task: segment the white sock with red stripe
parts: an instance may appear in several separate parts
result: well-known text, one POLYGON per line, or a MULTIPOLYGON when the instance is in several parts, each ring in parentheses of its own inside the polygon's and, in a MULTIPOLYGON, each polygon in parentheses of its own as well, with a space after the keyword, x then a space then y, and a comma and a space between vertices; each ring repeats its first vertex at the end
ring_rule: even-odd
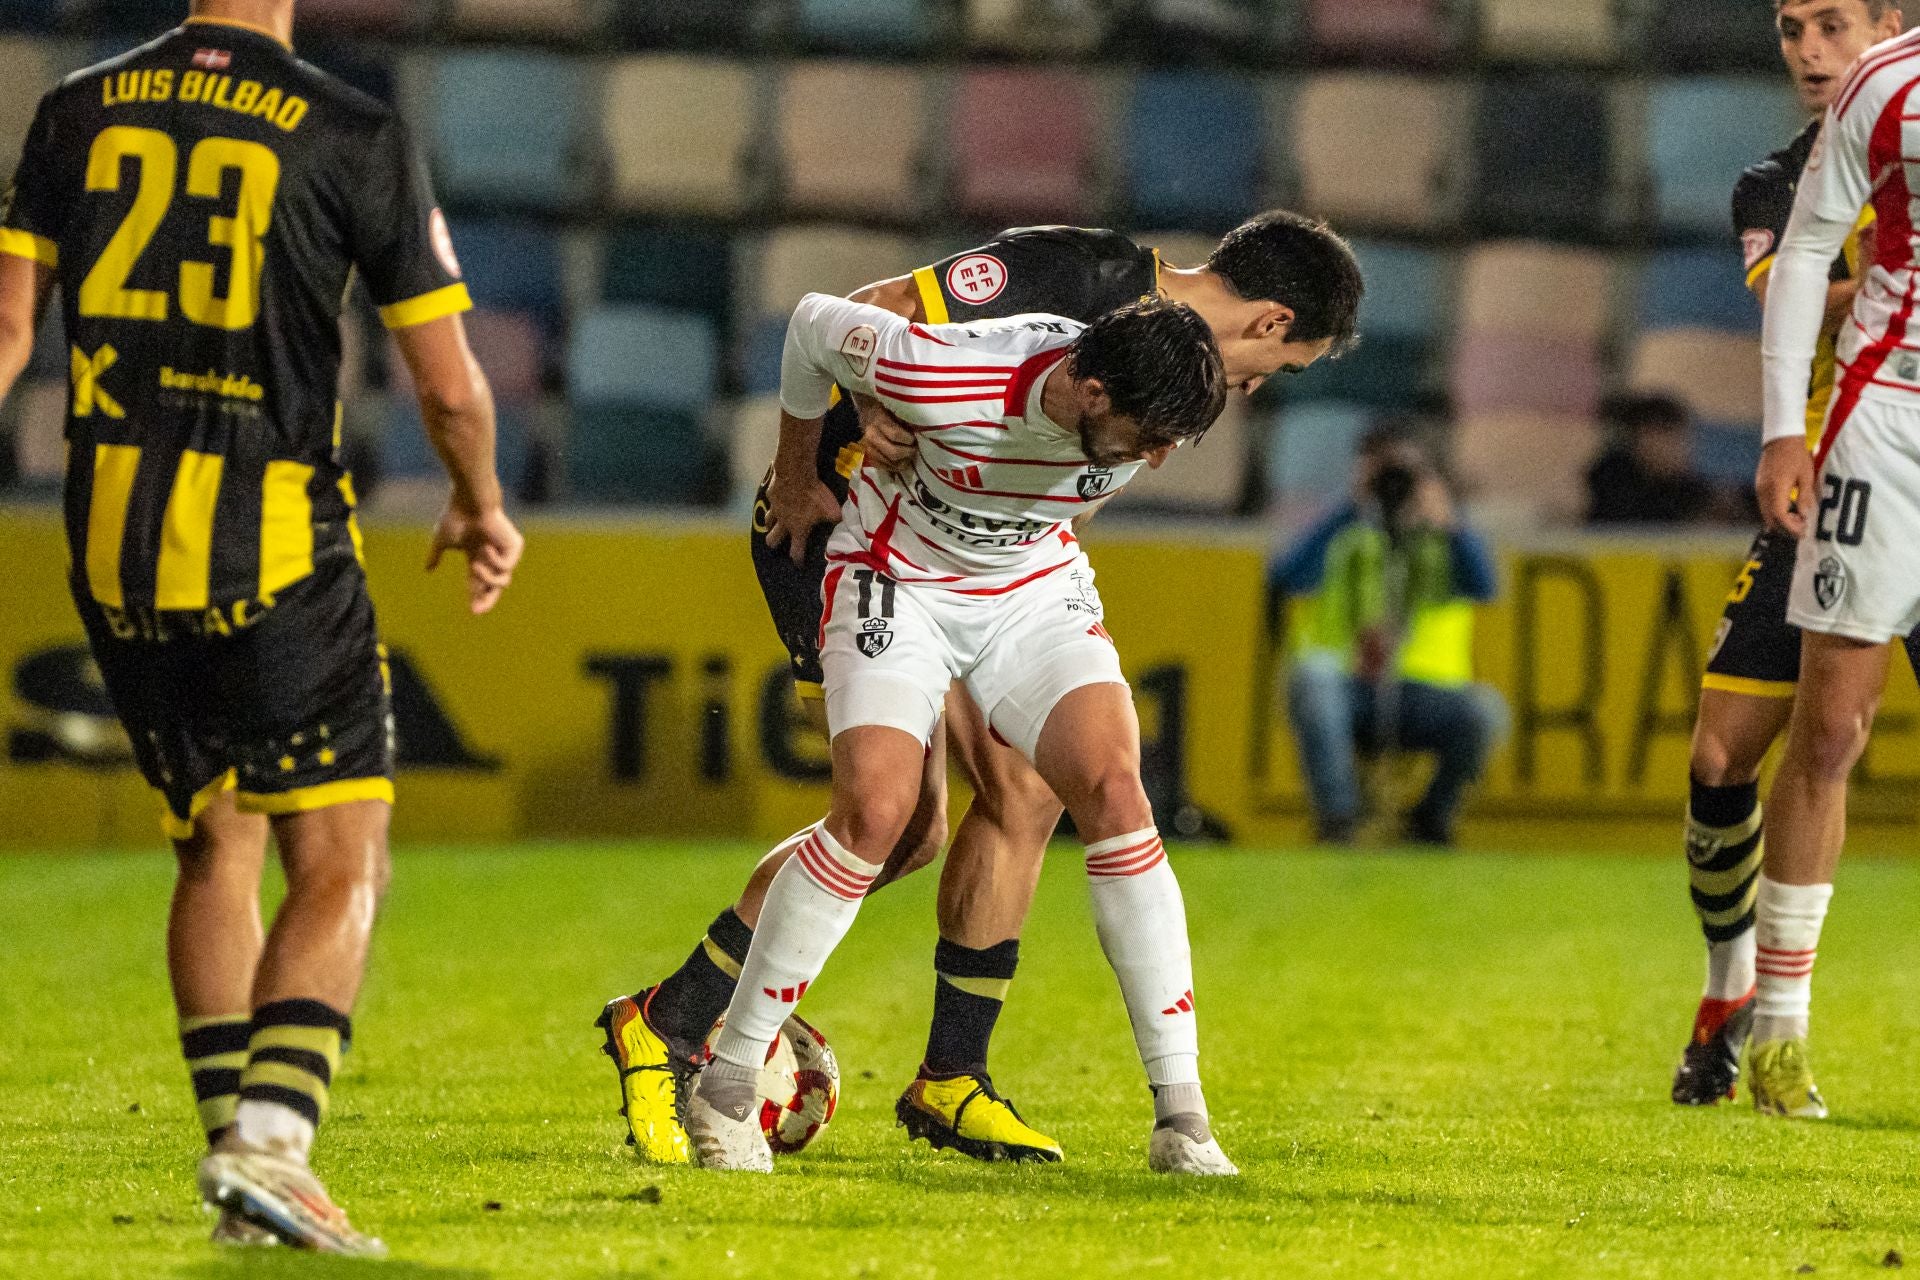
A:
MULTIPOLYGON (((851 926, 865 894, 882 867, 863 861, 847 850, 827 831, 824 822, 812 828, 771 882, 741 975, 712 1052, 718 1061, 757 1071, 785 1020, 851 926)), ((716 1082, 730 1075, 723 1071, 716 1076, 716 1082)), ((710 1094, 703 1079, 702 1096, 710 1094)))
POLYGON ((1191 962, 1183 898, 1155 827, 1088 844, 1086 858, 1096 930, 1104 952, 1119 982, 1143 1063, 1152 1086, 1199 1085, 1198 1048, 1191 962))
POLYGON ((1833 890, 1832 884, 1794 885, 1772 881, 1764 873, 1760 876, 1756 905, 1756 981, 1754 1042, 1806 1037, 1809 1024, 1811 981, 1820 933, 1833 890))

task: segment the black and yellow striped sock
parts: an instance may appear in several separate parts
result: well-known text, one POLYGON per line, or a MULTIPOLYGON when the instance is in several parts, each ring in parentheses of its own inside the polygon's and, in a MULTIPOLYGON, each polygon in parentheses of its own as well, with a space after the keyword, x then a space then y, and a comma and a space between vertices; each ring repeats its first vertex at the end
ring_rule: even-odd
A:
POLYGON ((971 949, 941 938, 935 950, 936 987, 933 1017, 922 1071, 929 1075, 951 1075, 966 1072, 986 1073, 991 1038, 1018 964, 1019 942, 1014 938, 984 949, 971 949))
POLYGON ((338 1066, 343 1041, 350 1033, 350 1018, 322 1002, 303 998, 272 1002, 255 1010, 246 1066, 240 1078, 239 1099, 242 1110, 256 1102, 287 1108, 317 1128, 328 1109, 332 1077, 338 1066))
POLYGON ((1692 903, 1709 944, 1727 943, 1754 928, 1759 872, 1764 854, 1763 815, 1756 782, 1730 786, 1709 786, 1694 780, 1691 785, 1686 841, 1692 903))
MULTIPOLYGON (((753 939, 753 932, 730 906, 719 914, 682 966, 654 989, 647 1020, 659 1032, 688 1042, 703 1043, 732 997, 753 939)), ((646 991, 635 994, 636 1001, 646 1001, 646 991)))
POLYGON ((202 1123, 210 1146, 218 1141, 234 1123, 242 1072, 247 1062, 252 1019, 249 1013, 180 1018, 179 1033, 202 1123))

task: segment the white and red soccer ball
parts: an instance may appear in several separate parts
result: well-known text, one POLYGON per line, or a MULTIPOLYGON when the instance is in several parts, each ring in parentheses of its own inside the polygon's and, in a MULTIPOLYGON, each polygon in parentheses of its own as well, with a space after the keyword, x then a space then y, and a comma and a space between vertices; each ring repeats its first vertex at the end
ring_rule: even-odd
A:
MULTIPOLYGON (((769 1050, 757 1083, 761 1127, 771 1150, 777 1155, 793 1154, 805 1149, 828 1127, 837 1107, 841 1078, 834 1052, 821 1032, 796 1015, 789 1015, 769 1050)), ((708 1045, 724 1023, 724 1017, 711 1032, 708 1045)))

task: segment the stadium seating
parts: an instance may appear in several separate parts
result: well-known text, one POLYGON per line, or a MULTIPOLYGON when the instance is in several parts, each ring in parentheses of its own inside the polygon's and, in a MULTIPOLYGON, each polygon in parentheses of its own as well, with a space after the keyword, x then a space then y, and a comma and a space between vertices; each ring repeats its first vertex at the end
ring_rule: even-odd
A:
POLYGON ((600 297, 610 303, 641 302, 705 314, 722 334, 730 330, 733 293, 732 238, 722 229, 696 224, 630 224, 610 231, 605 248, 600 297))
POLYGON ((1592 251, 1530 242, 1508 241, 1481 245, 1468 252, 1463 263, 1456 310, 1456 326, 1464 330, 1584 338, 1597 343, 1608 328, 1615 265, 1604 255, 1592 251))
POLYGON ((1466 192, 1459 178, 1462 147, 1457 126, 1465 106, 1465 94, 1453 83, 1407 76, 1362 72, 1316 76, 1307 81, 1297 97, 1290 147, 1300 178, 1303 205, 1339 222, 1409 230, 1438 229, 1453 223, 1466 192), (1394 120, 1399 128, 1381 128, 1382 120, 1394 120))
POLYGON ((1696 327, 1738 332, 1758 330, 1762 314, 1757 301, 1746 287, 1738 247, 1730 241, 1723 248, 1674 250, 1653 254, 1640 275, 1638 322, 1644 330, 1696 327))
POLYGON ((932 258, 918 251, 906 237, 835 226, 790 226, 772 231, 758 246, 757 260, 739 276, 752 292, 741 307, 746 314, 779 317, 782 323, 801 298, 808 292, 849 293, 869 283, 908 272, 932 258))
POLYGON ((1602 376, 1597 345, 1583 338, 1507 334, 1471 330, 1461 337, 1453 354, 1451 385, 1454 406, 1462 415, 1490 415, 1518 413, 1567 416, 1593 413, 1599 401, 1602 376))
POLYGON ((1656 83, 1649 96, 1647 150, 1659 224, 1664 229, 1726 235, 1730 225, 1730 197, 1742 169, 1787 143, 1805 122, 1785 81, 1776 77, 1736 79, 1693 78, 1656 83))
POLYGON ((40 98, 53 78, 53 69, 44 44, 25 38, 0 38, 0 161, 5 162, 7 174, 11 175, 40 98))
POLYGON ((468 222, 454 221, 449 230, 476 305, 532 313, 548 333, 559 332, 566 312, 560 240, 547 228, 537 223, 506 221, 468 222))
POLYGON ((1585 473, 1599 449, 1600 431, 1590 418, 1518 413, 1462 417, 1455 436, 1455 465, 1471 496, 1502 518, 1523 521, 1579 519, 1586 507, 1585 473))
POLYGON ((528 38, 578 38, 594 30, 597 16, 591 0, 452 0, 448 14, 452 26, 456 31, 528 38))
POLYGON ((931 195, 924 146, 928 92, 922 73, 909 69, 840 62, 811 62, 792 65, 782 79, 777 120, 784 205, 792 212, 907 220, 927 206, 931 195))
POLYGON ((592 308, 576 319, 568 356, 568 389, 574 404, 634 406, 697 416, 707 408, 719 384, 719 345, 711 325, 700 315, 638 304, 592 308))
POLYGON ((63 5, 60 0, 0 0, 0 27, 29 31, 51 31, 56 28, 62 15, 63 5))
POLYGON ((1161 468, 1141 472, 1129 485, 1123 500, 1126 510, 1194 515, 1227 516, 1239 509, 1247 493, 1254 431, 1246 400, 1236 397, 1200 442, 1179 447, 1161 468))
POLYGON ((726 471, 706 437, 699 417, 618 404, 576 406, 572 413, 566 453, 567 497, 574 502, 667 505, 701 505, 713 502, 726 471))
POLYGON ((754 494, 776 451, 779 435, 779 401, 777 395, 756 395, 735 401, 730 408, 728 438, 730 488, 729 507, 743 514, 750 510, 754 494))
POLYGON ((1331 401, 1290 403, 1274 418, 1269 433, 1266 450, 1268 485, 1281 502, 1323 502, 1345 496, 1351 488, 1351 464, 1358 439, 1376 419, 1374 411, 1363 405, 1331 401))
POLYGON ((1764 11, 1744 0, 1650 0, 1650 17, 1635 60, 1677 71, 1755 70, 1772 72, 1778 69, 1778 43, 1770 22, 1755 21, 1764 11))
POLYGON ((1596 80, 1566 75, 1496 77, 1483 86, 1473 128, 1476 159, 1471 215, 1481 231, 1502 234, 1592 236, 1608 232, 1615 222, 1616 187, 1611 174, 1612 141, 1606 92, 1596 80))
POLYGON ((1263 108, 1259 86, 1249 79, 1204 72, 1148 72, 1136 79, 1123 128, 1127 203, 1136 220, 1189 225, 1208 230, 1223 231, 1263 204, 1263 108))
POLYGON ((1616 0, 1479 0, 1481 50, 1495 59, 1523 61, 1606 63, 1616 55, 1620 5, 1616 0))
POLYGON ((607 7, 615 36, 628 48, 704 49, 738 53, 756 41, 772 23, 771 5, 762 0, 621 0, 607 7))
POLYGON ((920 50, 930 44, 936 35, 937 23, 934 0, 796 0, 794 34, 809 47, 848 52, 900 52, 920 50))
POLYGON ((1760 459, 1762 443, 1757 427, 1751 424, 1730 426, 1710 423, 1696 425, 1692 453, 1693 468, 1699 475, 1741 492, 1750 490, 1760 459))
POLYGON ((729 216, 743 212, 751 197, 759 125, 755 74, 747 65, 711 59, 649 54, 613 62, 605 80, 602 114, 611 200, 621 208, 729 216))
POLYGON ((1634 390, 1672 394, 1689 405, 1700 418, 1712 422, 1741 426, 1756 435, 1761 416, 1761 358, 1757 335, 1693 328, 1647 331, 1636 340, 1627 362, 1625 383, 1634 390))
POLYGON ((1450 6, 1441 0, 1306 0, 1307 26, 1310 40, 1316 52, 1337 56, 1367 56, 1380 59, 1419 62, 1437 61, 1449 52, 1458 37, 1450 6))
POLYGON ((1321 361, 1301 375, 1284 380, 1281 389, 1290 401, 1325 399, 1361 404, 1380 410, 1409 409, 1419 401, 1427 386, 1433 354, 1433 335, 1442 325, 1443 265, 1438 253, 1374 241, 1358 241, 1353 245, 1368 287, 1359 317, 1361 340, 1358 347, 1337 359, 1321 361))
POLYGON ((965 31, 968 44, 983 51, 1059 57, 1086 54, 1101 45, 1110 19, 1109 9, 1095 0, 965 0, 965 31))
MULTIPOLYGON (((297 18, 301 29, 336 30, 384 34, 414 34, 424 29, 435 7, 433 0, 301 0, 297 7, 297 18)), ((151 12, 152 5, 144 0, 131 0, 151 12)))
POLYGON ((973 68, 963 74, 956 93, 949 127, 953 170, 950 187, 955 209, 960 215, 1004 223, 1043 221, 1079 222, 1093 206, 1092 183, 1096 162, 1098 108, 1093 84, 1075 73, 1036 68, 973 68))
POLYGON ((589 140, 587 70, 580 60, 550 55, 496 52, 446 54, 437 61, 433 78, 433 142, 446 197, 558 211, 579 203, 591 194, 594 150, 589 140))

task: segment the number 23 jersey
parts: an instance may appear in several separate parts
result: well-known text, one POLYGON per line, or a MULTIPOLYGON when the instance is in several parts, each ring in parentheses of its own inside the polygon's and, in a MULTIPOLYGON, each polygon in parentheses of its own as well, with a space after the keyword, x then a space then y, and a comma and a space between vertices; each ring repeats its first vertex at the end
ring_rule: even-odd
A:
POLYGON ((338 460, 337 383, 341 359, 340 315, 353 271, 360 271, 389 328, 423 324, 472 305, 423 164, 393 110, 304 63, 268 33, 240 25, 192 20, 152 43, 69 77, 41 100, 0 225, 0 250, 53 268, 61 288, 71 388, 66 509, 76 591, 111 609, 211 610, 271 596, 312 573, 316 559, 352 554, 350 483, 338 460))

